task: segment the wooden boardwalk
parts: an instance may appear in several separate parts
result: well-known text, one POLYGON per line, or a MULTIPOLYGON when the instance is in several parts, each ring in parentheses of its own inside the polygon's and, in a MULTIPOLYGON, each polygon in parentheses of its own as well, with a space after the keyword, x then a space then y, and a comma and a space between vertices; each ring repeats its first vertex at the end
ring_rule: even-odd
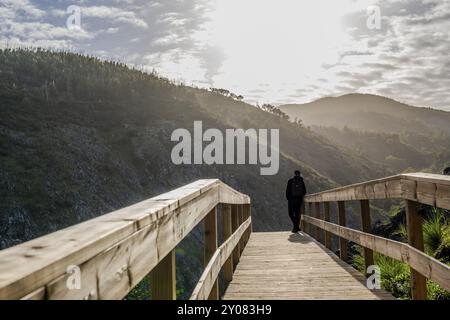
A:
POLYGON ((366 287, 363 275, 329 251, 331 236, 339 238, 340 253, 345 260, 349 241, 364 248, 364 263, 366 267, 373 265, 373 254, 377 253, 407 264, 411 271, 411 293, 414 300, 425 300, 428 294, 426 284, 427 278, 450 292, 450 266, 424 253, 422 218, 419 212, 420 203, 450 210, 450 176, 414 173, 394 176, 342 187, 306 196, 301 221, 311 235, 305 233, 293 234, 286 232, 252 233, 251 198, 216 179, 199 180, 179 188, 96 218, 1 251, 0 256, 0 299, 91 300, 122 299, 148 275, 150 279, 151 297, 155 300, 171 300, 176 298, 176 248, 196 226, 203 224, 205 268, 191 295, 191 300, 220 299, 220 285, 227 287, 223 299, 394 299, 382 290, 372 291, 366 287), (405 200, 407 220, 408 243, 399 242, 371 234, 370 200, 405 200), (362 230, 355 230, 346 226, 346 203, 360 201, 362 230), (80 266, 81 290, 71 290, 67 284, 73 280, 72 266, 80 266), (338 223, 330 222, 331 206, 337 207, 338 223), (323 236, 325 246, 315 241, 323 236), (220 243, 217 236, 219 229, 223 232, 220 243), (217 218, 221 209, 221 219, 217 218), (223 281, 218 281, 221 273, 223 281))
POLYGON ((286 232, 272 232, 264 233, 252 233, 248 243, 243 252, 231 282, 224 295, 223 299, 296 299, 300 300, 307 299, 344 299, 348 300, 357 299, 394 299, 391 295, 381 290, 370 290, 365 286, 366 281, 362 274, 346 263, 342 261, 329 250, 309 236, 304 233, 293 234, 286 232))

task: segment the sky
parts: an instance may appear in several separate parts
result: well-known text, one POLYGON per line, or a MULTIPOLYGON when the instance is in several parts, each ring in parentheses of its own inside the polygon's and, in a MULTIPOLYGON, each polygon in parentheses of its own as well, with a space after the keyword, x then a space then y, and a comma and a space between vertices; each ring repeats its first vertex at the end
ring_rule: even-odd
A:
POLYGON ((218 0, 90 0, 0 0, 0 47, 41 47, 70 50, 124 62, 147 71, 156 70, 160 75, 189 85, 224 88, 241 95, 250 103, 304 103, 326 96, 334 96, 356 92, 383 95, 409 104, 450 110, 450 0, 218 0))

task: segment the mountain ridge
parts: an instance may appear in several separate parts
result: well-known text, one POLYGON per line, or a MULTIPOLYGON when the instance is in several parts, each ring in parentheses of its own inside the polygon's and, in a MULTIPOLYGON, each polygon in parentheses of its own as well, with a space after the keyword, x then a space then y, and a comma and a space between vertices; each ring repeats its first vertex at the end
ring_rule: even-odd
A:
POLYGON ((418 129, 428 133, 442 131, 448 134, 450 133, 450 128, 448 124, 450 121, 450 112, 431 108, 413 106, 397 101, 393 99, 377 95, 352 93, 336 97, 329 97, 321 98, 310 103, 298 104, 287 104, 279 106, 280 110, 289 115, 291 119, 299 118, 307 125, 328 126, 342 128, 346 126, 353 129, 360 129, 368 131, 383 132, 391 132, 414 131, 418 129), (327 114, 333 113, 333 118, 326 117, 327 114))

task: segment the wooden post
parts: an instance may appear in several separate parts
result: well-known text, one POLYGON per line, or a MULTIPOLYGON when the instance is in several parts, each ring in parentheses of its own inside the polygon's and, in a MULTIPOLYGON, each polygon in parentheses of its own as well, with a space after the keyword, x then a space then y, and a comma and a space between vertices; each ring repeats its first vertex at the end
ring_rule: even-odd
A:
MULTIPOLYGON (((304 203, 304 215, 309 215, 309 205, 310 207, 309 203, 304 203)), ((303 231, 307 234, 309 234, 309 224, 306 222, 303 223, 303 229, 304 227, 303 231)))
MULTIPOLYGON (((248 220, 250 218, 251 214, 251 205, 249 204, 245 204, 243 205, 244 209, 244 221, 248 220)), ((252 228, 252 226, 250 225, 245 234, 245 240, 244 247, 247 244, 251 234, 252 228)))
POLYGON ((165 257, 161 260, 158 264, 151 272, 150 282, 151 290, 151 300, 176 300, 176 279, 175 248, 165 257))
MULTIPOLYGON (((252 219, 252 213, 251 204, 248 204, 248 217, 252 219)), ((253 231, 253 220, 251 222, 248 231, 249 229, 249 240, 253 231)))
MULTIPOLYGON (((309 203, 309 207, 308 214, 312 217, 314 216, 313 209, 313 203, 309 203)), ((314 226, 311 224, 310 223, 308 228, 309 230, 309 234, 310 236, 314 236, 313 234, 314 226)))
MULTIPOLYGON (((328 222, 330 222, 330 203, 328 202, 324 202, 324 220, 328 222)), ((324 241, 326 248, 331 249, 331 233, 327 231, 325 231, 325 237, 324 241)))
MULTIPOLYGON (((232 230, 233 234, 239 227, 238 205, 232 205, 232 214, 231 212, 232 218, 232 230)), ((234 268, 236 268, 240 258, 240 243, 238 242, 233 252, 232 257, 233 255, 233 260, 234 268)))
MULTIPOLYGON (((408 239, 408 243, 415 248, 421 251, 424 251, 423 233, 422 224, 422 218, 419 213, 419 208, 420 204, 414 201, 406 200, 406 213, 407 223, 408 239)), ((427 300, 427 295, 426 278, 421 274, 412 268, 410 268, 411 274, 411 295, 414 300, 427 300)))
MULTIPOLYGON (((343 201, 338 201, 338 224, 341 226, 345 227, 346 225, 345 206, 345 202, 343 201)), ((345 239, 340 237, 339 240, 339 246, 340 256, 341 260, 346 261, 348 260, 347 247, 348 249, 348 241, 345 239)))
MULTIPOLYGON (((320 211, 321 203, 317 202, 315 204, 314 217, 318 219, 320 219, 320 211)), ((321 240, 321 229, 319 227, 315 227, 315 239, 320 242, 321 240)))
MULTIPOLYGON (((225 242, 232 234, 232 225, 231 210, 231 206, 228 204, 224 204, 222 208, 222 213, 223 227, 222 225, 223 242, 225 242)), ((225 262, 223 269, 225 286, 226 288, 231 281, 232 281, 233 275, 233 261, 232 254, 225 262)))
POLYGON ((306 224, 302 219, 302 218, 306 213, 306 208, 304 200, 302 203, 300 215, 300 225, 301 231, 306 232, 306 224))
MULTIPOLYGON (((204 220, 204 265, 206 266, 209 262, 211 258, 215 253, 217 249, 217 208, 212 209, 207 215, 204 220)), ((216 280, 209 297, 209 300, 219 300, 219 293, 218 280, 216 280)))
MULTIPOLYGON (((239 226, 241 226, 243 224, 244 220, 244 209, 243 205, 238 205, 239 221, 239 226)), ((240 255, 241 255, 245 247, 245 242, 244 237, 241 237, 240 244, 240 255)))
MULTIPOLYGON (((371 226, 370 207, 369 200, 362 200, 360 201, 361 209, 361 210, 362 231, 366 233, 371 233, 372 229, 371 226)), ((371 249, 365 248, 364 249, 364 258, 366 271, 364 272, 367 277, 367 268, 372 265, 374 264, 373 252, 371 249)))

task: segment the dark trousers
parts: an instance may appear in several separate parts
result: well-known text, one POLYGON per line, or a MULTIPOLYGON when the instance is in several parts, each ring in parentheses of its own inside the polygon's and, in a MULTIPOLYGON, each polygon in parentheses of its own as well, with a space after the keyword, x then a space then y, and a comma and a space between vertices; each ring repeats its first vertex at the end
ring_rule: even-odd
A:
POLYGON ((292 200, 288 200, 288 207, 289 215, 292 221, 294 229, 299 229, 300 218, 301 210, 302 202, 303 204, 303 199, 290 199, 292 200))

